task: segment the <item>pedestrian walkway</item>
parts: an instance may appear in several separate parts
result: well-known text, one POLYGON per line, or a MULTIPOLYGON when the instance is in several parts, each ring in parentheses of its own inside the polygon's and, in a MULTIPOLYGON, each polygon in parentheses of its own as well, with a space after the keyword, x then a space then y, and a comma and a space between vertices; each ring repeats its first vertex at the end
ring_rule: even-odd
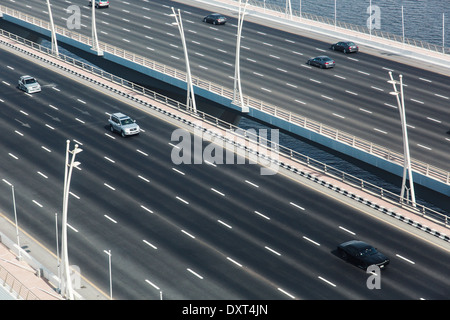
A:
POLYGON ((28 263, 21 259, 2 243, 0 243, 0 299, 5 300, 62 300, 63 298, 56 292, 56 288, 45 279, 39 276, 39 271, 32 268, 28 263))

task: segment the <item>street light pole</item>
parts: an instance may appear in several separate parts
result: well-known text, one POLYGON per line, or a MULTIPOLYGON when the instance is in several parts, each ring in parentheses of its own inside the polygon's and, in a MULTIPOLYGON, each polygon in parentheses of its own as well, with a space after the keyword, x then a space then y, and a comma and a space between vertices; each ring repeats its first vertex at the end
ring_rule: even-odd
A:
POLYGON ((95 11, 95 1, 93 0, 91 0, 92 8, 92 45, 91 50, 95 51, 98 54, 96 55, 101 55, 103 54, 99 46, 97 32, 96 28, 95 11))
POLYGON ((241 5, 241 0, 239 0, 239 12, 238 16, 237 39, 236 47, 235 64, 234 88, 233 97, 233 104, 240 106, 242 112, 248 112, 249 108, 244 105, 244 98, 242 92, 241 82, 240 75, 240 45, 242 29, 243 22, 246 8, 248 0, 246 0, 243 11, 241 5))
POLYGON ((187 49, 182 22, 181 16, 180 9, 178 9, 178 14, 176 13, 174 8, 172 6, 172 12, 173 12, 172 16, 174 16, 176 21, 175 23, 172 23, 177 25, 179 30, 184 52, 186 66, 187 80, 187 103, 186 101, 187 108, 197 113, 195 98, 192 81, 190 66, 188 54, 187 49))
POLYGON ((62 272, 61 281, 62 279, 62 293, 67 299, 72 300, 74 299, 71 277, 70 276, 70 272, 68 256, 67 235, 67 217, 68 201, 71 177, 73 168, 79 166, 80 162, 75 162, 75 155, 83 150, 78 148, 78 144, 75 144, 75 148, 70 152, 70 141, 66 140, 66 150, 65 173, 64 182, 63 205, 62 227, 61 244, 61 250, 62 272), (69 157, 70 153, 72 156, 69 165, 69 157))
MULTIPOLYGON (((402 75, 399 75, 399 81, 394 80, 390 70, 389 73, 391 80, 387 82, 393 84, 394 91, 389 93, 392 95, 395 95, 396 97, 401 119, 402 128, 403 146, 404 154, 403 175, 401 192, 400 197, 402 202, 404 198, 404 194, 406 187, 406 173, 408 173, 409 187, 409 193, 411 197, 412 204, 415 208, 416 204, 411 165, 409 147, 408 137, 407 132, 406 117, 404 100, 403 85, 402 75), (400 92, 397 91, 396 84, 400 84, 400 92)), ((407 200, 409 200, 409 196, 407 196, 407 200)))
POLYGON ((104 254, 105 252, 108 256, 109 262, 109 274, 110 290, 110 300, 112 300, 112 277, 111 260, 111 250, 104 250, 104 254))
POLYGON ((52 53, 58 56, 59 54, 58 46, 57 43, 55 30, 52 13, 51 9, 50 0, 47 0, 48 11, 49 15, 51 32, 51 45, 52 53))

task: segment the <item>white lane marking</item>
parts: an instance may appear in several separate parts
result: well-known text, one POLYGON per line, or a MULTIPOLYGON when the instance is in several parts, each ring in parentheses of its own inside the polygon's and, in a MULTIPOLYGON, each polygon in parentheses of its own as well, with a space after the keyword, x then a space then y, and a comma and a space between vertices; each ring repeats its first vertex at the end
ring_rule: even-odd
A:
POLYGON ((245 180, 246 183, 252 185, 254 187, 259 188, 259 186, 251 182, 252 181, 245 180))
POLYGON ((156 250, 158 248, 146 240, 144 238, 143 242, 149 246, 156 250))
POLYGON ((345 92, 356 96, 359 95, 357 93, 347 90, 345 90, 345 92))
POLYGON ((242 264, 239 263, 232 259, 233 258, 227 257, 227 261, 228 260, 240 267, 242 267, 242 264))
POLYGON ((305 236, 303 236, 303 240, 304 239, 316 245, 316 246, 320 246, 320 244, 318 242, 314 241, 311 239, 305 236))
POLYGON ((384 105, 385 105, 392 108, 397 109, 397 106, 391 105, 393 104, 384 103, 384 105))
POLYGON ((313 82, 321 84, 320 83, 322 82, 311 78, 309 80, 313 82))
POLYGON ((117 221, 105 214, 104 217, 111 221, 112 222, 117 224, 117 221))
POLYGON ((115 188, 111 186, 106 183, 104 183, 104 187, 105 186, 112 190, 115 190, 115 188))
POLYGON ((153 211, 142 205, 140 207, 147 211, 147 212, 152 213, 153 213, 153 211))
POLYGON ((297 102, 304 105, 307 104, 305 102, 295 99, 295 102, 297 102))
POLYGON ((261 89, 267 92, 273 92, 271 90, 263 87, 261 87, 261 89))
POLYGON ((319 48, 314 48, 317 50, 322 52, 326 52, 326 50, 319 48))
POLYGON ((336 285, 328 280, 320 276, 318 278, 321 280, 334 287, 336 287, 336 285))
POLYGON ((442 123, 442 121, 429 117, 427 117, 428 120, 433 121, 438 123, 442 123))
POLYGON ((323 95, 320 96, 322 97, 329 100, 335 100, 333 98, 323 95))
POLYGON ((218 222, 230 229, 232 229, 232 226, 231 226, 224 222, 220 220, 217 220, 218 222))
POLYGON ((290 202, 290 206, 291 205, 302 210, 305 210, 305 208, 298 205, 292 202, 290 202))
POLYGON ((410 99, 410 100, 417 103, 422 104, 423 104, 425 103, 419 100, 410 98, 412 99, 410 99))
POLYGON ((331 114, 333 115, 340 118, 344 119, 345 117, 341 115, 334 113, 331 114))
POLYGON ((432 149, 423 145, 419 144, 416 145, 427 150, 432 150, 432 149))
POLYGON ((115 161, 105 156, 104 155, 104 159, 105 159, 110 162, 115 163, 115 161))
POLYGON ((438 94, 435 94, 435 96, 445 99, 448 99, 446 100, 450 99, 449 97, 438 94))
POLYGON ((172 170, 182 175, 185 175, 185 173, 175 168, 172 168, 172 170))
POLYGON ((385 90, 374 86, 371 86, 371 88, 379 91, 383 91, 385 90))
POLYGON ((41 148, 50 153, 51 153, 51 150, 44 146, 41 146, 41 148))
POLYGON ((211 188, 212 191, 222 196, 225 196, 225 194, 213 188, 211 188))
POLYGON ((186 204, 189 204, 189 202, 185 200, 178 196, 176 196, 176 199, 186 204))
POLYGON ((42 208, 44 206, 35 200, 32 200, 32 202, 36 204, 38 206, 42 208))
POLYGON ((423 78, 418 78, 421 80, 426 82, 430 83, 433 81, 423 78))
POLYGON ((338 75, 333 75, 336 77, 341 78, 339 79, 344 79, 345 81, 346 78, 342 76, 338 75))
POLYGON ((147 279, 144 281, 146 282, 156 289, 156 290, 160 290, 160 288, 147 279))
POLYGON ((353 235, 355 235, 357 234, 341 226, 339 226, 340 229, 353 235))
POLYGON ((358 109, 360 110, 367 113, 372 114, 372 112, 368 110, 361 108, 358 109))
POLYGON ((387 134, 387 132, 376 128, 374 128, 374 130, 384 134, 387 134))
POLYGON ((9 156, 17 160, 18 160, 18 157, 11 153, 8 153, 9 156))
POLYGON ((140 175, 138 175, 139 178, 146 182, 150 182, 150 180, 140 175))
POLYGON ((191 234, 184 230, 182 230, 180 231, 192 238, 195 239, 195 237, 191 234))
POLYGON ((148 156, 148 154, 138 149, 136 151, 142 154, 143 155, 148 156))
POLYGON ((255 210, 254 213, 255 213, 264 218, 268 220, 270 220, 270 218, 263 214, 255 210))
POLYGON ((265 250, 266 249, 279 256, 281 256, 281 254, 267 246, 265 246, 265 250))
POLYGON ((358 70, 358 74, 359 73, 366 75, 370 75, 371 74, 363 71, 358 70))
POLYGON ((415 262, 402 256, 398 254, 396 254, 396 256, 412 264, 415 264, 415 262))
POLYGON ((201 279, 203 279, 203 277, 191 269, 189 268, 187 268, 187 270, 196 276, 201 279))
POLYGON ((291 294, 280 288, 277 288, 278 291, 279 289, 279 291, 293 299, 296 299, 294 298, 296 297, 291 294))

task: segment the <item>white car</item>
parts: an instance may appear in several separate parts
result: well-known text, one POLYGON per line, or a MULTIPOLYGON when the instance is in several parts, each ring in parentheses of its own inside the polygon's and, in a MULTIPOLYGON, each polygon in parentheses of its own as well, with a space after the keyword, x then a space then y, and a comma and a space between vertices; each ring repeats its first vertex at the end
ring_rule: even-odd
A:
MULTIPOLYGON (((101 8, 105 7, 105 8, 109 7, 109 1, 107 0, 95 0, 95 7, 97 8, 101 8)), ((89 1, 89 6, 93 5, 92 4, 92 1, 89 1)))
POLYGON ((131 135, 136 135, 140 133, 140 129, 139 125, 137 125, 135 120, 132 119, 128 116, 122 113, 118 112, 118 113, 111 114, 109 119, 108 120, 111 132, 121 132, 119 133, 124 137, 131 135))
POLYGON ((21 76, 18 81, 18 88, 28 93, 32 93, 39 92, 41 91, 41 87, 37 80, 34 77, 27 75, 23 76, 21 76))

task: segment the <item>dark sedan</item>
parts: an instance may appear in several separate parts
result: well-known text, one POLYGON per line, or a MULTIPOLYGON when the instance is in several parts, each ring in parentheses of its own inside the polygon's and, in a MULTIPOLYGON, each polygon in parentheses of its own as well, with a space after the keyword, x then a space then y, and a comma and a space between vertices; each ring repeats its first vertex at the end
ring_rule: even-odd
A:
POLYGON ((375 265, 381 268, 386 267, 390 261, 384 254, 380 253, 377 249, 370 245, 362 241, 355 240, 351 240, 341 244, 337 247, 337 251, 340 256, 345 260, 365 270, 371 265, 375 265))
POLYGON ((203 18, 203 22, 210 23, 211 23, 215 25, 222 25, 226 23, 227 19, 224 15, 217 13, 212 13, 214 14, 210 14, 203 18))
POLYGON ((333 68, 335 65, 335 61, 327 56, 317 56, 319 57, 311 58, 307 61, 308 66, 309 65, 316 66, 322 68, 333 68))
POLYGON ((345 52, 343 53, 350 53, 355 52, 356 54, 359 50, 358 46, 353 42, 349 41, 341 41, 334 44, 332 44, 330 48, 333 50, 345 52))

